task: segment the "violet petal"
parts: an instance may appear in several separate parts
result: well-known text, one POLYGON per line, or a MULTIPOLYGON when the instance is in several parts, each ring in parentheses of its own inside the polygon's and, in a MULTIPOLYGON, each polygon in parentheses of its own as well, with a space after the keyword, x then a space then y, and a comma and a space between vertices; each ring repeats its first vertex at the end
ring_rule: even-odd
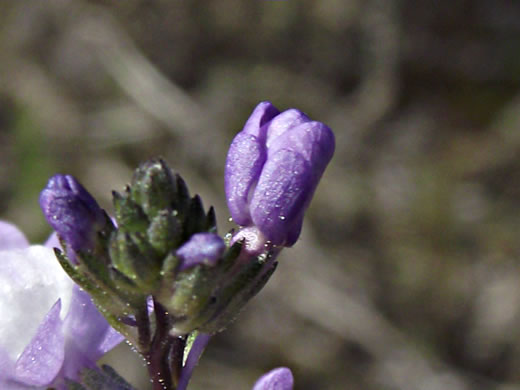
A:
MULTIPOLYGON (((6 351, 1 348, 0 349, 0 385, 3 385, 5 381, 9 380, 14 374, 14 363, 10 358, 6 351)), ((4 388, 5 386, 4 387, 0 387, 0 388, 4 388)))
POLYGON ((63 249, 59 240, 58 236, 56 232, 53 232, 44 244, 45 247, 53 249, 54 248, 58 248, 62 250, 64 250, 63 249))
POLYGON ((253 387, 253 390, 293 390, 294 380, 291 370, 285 367, 281 367, 272 370, 260 377, 253 387))
POLYGON ((271 120, 267 128, 267 135, 266 146, 270 148, 273 141, 275 140, 287 131, 292 129, 299 125, 310 121, 310 119, 302 112, 296 109, 290 109, 283 112, 271 120))
POLYGON ((246 122, 243 129, 240 133, 244 133, 252 135, 258 138, 260 142, 265 143, 266 131, 267 130, 262 127, 278 115, 280 114, 279 110, 268 101, 265 101, 258 104, 255 108, 246 122))
POLYGON ((266 150, 264 145, 260 142, 258 138, 252 135, 244 133, 239 133, 234 139, 230 147, 226 163, 225 174, 225 189, 229 210, 234 221, 238 224, 243 225, 247 225, 251 223, 248 201, 252 190, 259 177, 266 159, 266 150))
POLYGON ((225 249, 225 244, 221 237, 212 233, 198 233, 193 235, 190 239, 177 250, 176 254, 182 262, 179 268, 179 272, 200 264, 204 264, 212 267, 219 260, 225 249))
POLYGON ((0 221, 0 250, 22 249, 28 247, 29 243, 24 234, 14 225, 4 221, 0 221))
POLYGON ((285 243, 289 231, 293 229, 295 223, 301 221, 301 216, 304 211, 312 185, 311 169, 308 163, 300 154, 287 150, 280 150, 267 160, 251 201, 251 210, 253 222, 273 244, 279 245, 285 243))
POLYGON ((60 371, 64 358, 64 349, 65 341, 62 328, 63 323, 60 318, 61 302, 59 299, 48 313, 43 321, 39 326, 36 334, 18 359, 15 366, 15 376, 16 380, 30 385, 39 386, 49 385, 60 371))
POLYGON ((316 174, 314 175, 319 180, 322 174, 333 155, 335 146, 334 136, 329 127, 319 122, 307 122, 299 125, 284 133, 272 141, 270 148, 268 150, 268 158, 277 152, 281 149, 286 149, 291 150, 300 154, 307 160, 316 174))
POLYGON ((76 285, 74 285, 72 299, 69 311, 65 319, 64 326, 64 330, 67 337, 67 350, 71 352, 67 356, 67 360, 64 367, 68 377, 74 377, 81 365, 81 358, 94 362, 103 356, 106 352, 114 347, 121 342, 124 338, 110 326, 104 317, 100 313, 88 294, 76 285), (77 356, 69 356, 73 354, 79 355, 77 356))

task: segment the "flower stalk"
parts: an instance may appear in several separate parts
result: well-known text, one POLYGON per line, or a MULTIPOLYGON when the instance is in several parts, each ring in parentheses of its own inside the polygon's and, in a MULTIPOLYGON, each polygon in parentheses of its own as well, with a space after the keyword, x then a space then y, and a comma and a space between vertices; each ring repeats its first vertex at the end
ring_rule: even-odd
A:
MULTIPOLYGON (((170 169, 162 159, 153 159, 142 164, 135 170, 131 183, 121 192, 113 192, 115 219, 111 219, 82 185, 71 175, 54 175, 40 195, 40 203, 45 217, 58 234, 62 248, 55 249, 58 260, 71 279, 88 292, 99 309, 113 327, 123 334, 146 360, 154 390, 185 390, 197 362, 212 335, 224 329, 265 285, 277 267, 277 256, 283 248, 293 246, 300 234, 304 214, 321 177, 334 152, 334 136, 328 127, 293 109, 281 113, 270 102, 263 102, 256 107, 243 129, 232 142, 226 162, 225 187, 228 205, 233 219, 241 228, 222 239, 217 233, 215 213, 212 207, 206 213, 199 195, 191 196, 184 180, 170 169)), ((255 386, 255 390, 281 389, 291 390, 293 378, 288 369, 281 369, 264 376, 255 386)))

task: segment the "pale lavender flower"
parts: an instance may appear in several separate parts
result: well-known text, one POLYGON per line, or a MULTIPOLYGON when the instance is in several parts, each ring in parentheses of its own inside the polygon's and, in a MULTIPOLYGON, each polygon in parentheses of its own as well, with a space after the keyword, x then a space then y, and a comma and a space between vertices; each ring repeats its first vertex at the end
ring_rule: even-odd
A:
POLYGON ((334 152, 335 143, 332 131, 323 123, 310 120, 304 113, 295 109, 290 109, 281 113, 269 102, 262 102, 256 107, 240 133, 234 138, 228 153, 225 172, 225 187, 228 205, 233 219, 239 225, 256 229, 255 234, 277 245, 292 246, 299 237, 305 212, 321 177, 334 152))
POLYGON ((285 367, 281 367, 272 370, 261 377, 258 380, 255 384, 252 390, 292 390, 294 382, 293 376, 291 370, 285 367))
POLYGON ((29 246, 25 236, 13 225, 0 221, 0 310, 2 314, 0 318, 0 390, 14 390, 45 389, 51 386, 64 390, 64 378, 77 379, 80 370, 87 367, 95 367, 95 362, 105 353, 122 341, 123 337, 109 326, 92 302, 88 294, 78 288, 63 270, 56 259, 51 246, 56 246, 56 237, 51 237, 45 246, 39 245, 29 246))

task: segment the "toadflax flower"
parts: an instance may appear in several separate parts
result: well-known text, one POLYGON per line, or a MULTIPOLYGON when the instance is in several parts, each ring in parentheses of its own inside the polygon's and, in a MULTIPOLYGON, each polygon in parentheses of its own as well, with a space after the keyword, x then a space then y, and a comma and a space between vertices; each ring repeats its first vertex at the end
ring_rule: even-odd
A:
POLYGON ((301 230, 304 213, 310 202, 319 181, 334 152, 335 142, 333 132, 323 123, 310 120, 304 113, 295 109, 290 109, 281 113, 269 102, 262 102, 254 110, 241 132, 236 135, 230 147, 227 158, 225 172, 225 188, 229 210, 234 221, 245 228, 237 235, 258 241, 249 245, 260 247, 268 240, 277 245, 292 246, 298 238, 301 230))
POLYGON ((95 362, 105 353, 122 341, 122 336, 112 329, 96 308, 87 294, 76 286, 60 266, 51 247, 59 245, 54 234, 45 245, 36 245, 30 246, 24 235, 13 225, 0 221, 0 315, 0 390, 11 390, 46 389, 51 386, 60 389, 65 389, 64 378, 77 379, 80 370, 87 367, 95 367, 95 362))

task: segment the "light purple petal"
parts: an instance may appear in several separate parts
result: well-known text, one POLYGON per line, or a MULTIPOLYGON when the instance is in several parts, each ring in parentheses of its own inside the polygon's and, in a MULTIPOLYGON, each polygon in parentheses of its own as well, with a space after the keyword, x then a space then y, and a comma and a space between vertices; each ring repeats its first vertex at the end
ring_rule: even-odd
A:
POLYGON ((57 261, 53 251, 42 246, 31 246, 25 249, 0 252, 0 307, 4 313, 0 318, 0 345, 14 362, 18 358, 33 337, 42 321, 59 298, 63 306, 68 308, 72 294, 73 282, 68 276, 57 261))
POLYGON ((8 379, 4 379, 0 377, 0 389, 5 390, 35 390, 35 387, 18 383, 10 380, 8 379))
POLYGON ((64 250, 63 249, 59 240, 56 232, 53 232, 44 244, 45 247, 50 248, 58 248, 62 250, 64 250))
POLYGON ((228 206, 232 217, 235 222, 240 225, 247 225, 251 223, 248 201, 250 196, 251 191, 258 179, 266 159, 266 149, 262 142, 255 136, 244 133, 239 133, 234 139, 230 147, 227 158, 225 172, 225 189, 228 206))
POLYGON ((124 341, 124 336, 123 336, 113 328, 110 325, 106 330, 102 338, 99 343, 98 352, 103 355, 111 350, 124 341))
POLYGON ((86 367, 95 368, 95 362, 111 349, 120 343, 124 338, 110 326, 103 316, 101 315, 88 294, 75 285, 69 311, 64 321, 65 345, 66 358, 59 376, 75 380, 78 379, 81 370, 86 367))
POLYGON ((54 379, 60 370, 64 359, 64 346, 65 342, 62 327, 63 324, 60 318, 61 302, 59 299, 48 313, 38 329, 36 334, 18 359, 15 366, 15 379, 27 385, 42 386, 49 385, 54 379))
POLYGON ((306 122, 295 127, 279 136, 279 137, 273 140, 268 151, 268 158, 282 149, 288 149, 300 154, 307 160, 316 174, 314 176, 319 179, 333 155, 335 146, 334 136, 329 127, 319 122, 306 122))
POLYGON ((10 223, 4 221, 0 221, 0 250, 24 249, 30 245, 26 238, 24 234, 14 225, 10 223))
POLYGON ((296 109, 290 109, 283 112, 277 116, 268 124, 267 133, 267 139, 266 144, 267 148, 270 148, 272 143, 279 137, 287 131, 287 130, 295 128, 297 126, 310 121, 310 119, 302 112, 296 109))
MULTIPOLYGON (((304 213, 310 202, 321 177, 334 152, 335 141, 332 131, 326 126, 319 122, 305 122, 285 132, 272 142, 271 146, 268 150, 268 157, 250 207, 253 220, 267 236, 273 238, 273 242, 281 239, 274 239, 274 235, 283 234, 283 226, 287 227, 284 246, 292 246, 298 239, 302 226, 304 213), (274 200, 268 199, 272 193, 271 188, 278 188, 281 192, 281 183, 298 179, 292 178, 290 170, 283 167, 291 165, 289 150, 307 161, 307 165, 302 166, 302 170, 306 171, 305 175, 301 174, 300 183, 287 190, 286 199, 281 195, 276 195, 274 200), (277 230, 274 218, 277 214, 284 215, 283 208, 286 208, 287 218, 279 224, 277 230), (266 190, 263 198, 258 191, 265 186, 266 190), (260 204, 263 208, 260 213, 256 208, 260 204), (298 188, 302 193, 297 197, 298 188), (270 176, 272 170, 272 176, 265 180, 266 176, 270 176), (274 229, 271 233, 265 229, 274 229), (294 218, 288 217, 290 213, 294 218), (280 163, 279 169, 275 168, 280 163), (284 179, 284 175, 290 176, 284 179), (264 210, 270 210, 269 214, 264 210), (256 198, 258 203, 254 203, 256 198), (296 208, 300 208, 299 213, 296 208), (295 202, 296 197, 299 201, 295 202), (267 222, 258 222, 267 220, 267 222)), ((299 169, 292 172, 300 171, 299 169)))
POLYGON ((278 109, 269 102, 265 101, 258 104, 253 111, 249 118, 245 124, 243 129, 241 133, 245 133, 256 137, 263 143, 265 143, 266 131, 267 130, 262 127, 266 124, 280 113, 278 109))
POLYGON ((253 390, 293 390, 294 380, 291 370, 285 367, 281 367, 272 370, 266 374, 259 378, 259 380, 254 384, 253 390))
POLYGON ((293 228, 295 223, 300 222, 312 189, 312 180, 311 169, 308 163, 300 154, 287 150, 280 150, 267 160, 251 201, 252 218, 254 223, 274 245, 284 244, 288 234, 293 228))
MULTIPOLYGON (((104 317, 100 313, 88 294, 75 285, 69 311, 65 319, 64 329, 66 336, 66 340, 68 347, 72 353, 76 352, 86 359, 92 362, 96 361, 108 351, 124 340, 123 337, 110 326, 104 317)), ((66 364, 71 366, 66 368, 69 373, 81 367, 74 361, 82 359, 76 359, 68 356, 66 364)))
POLYGON ((4 381, 10 378, 14 375, 14 363, 9 357, 6 351, 4 351, 1 347, 0 350, 0 383, 1 385, 3 380, 4 381))
POLYGON ((179 268, 179 272, 200 264, 204 264, 212 267, 219 260, 225 249, 225 244, 221 237, 212 233, 198 233, 193 235, 190 239, 177 250, 176 254, 182 262, 179 268))

